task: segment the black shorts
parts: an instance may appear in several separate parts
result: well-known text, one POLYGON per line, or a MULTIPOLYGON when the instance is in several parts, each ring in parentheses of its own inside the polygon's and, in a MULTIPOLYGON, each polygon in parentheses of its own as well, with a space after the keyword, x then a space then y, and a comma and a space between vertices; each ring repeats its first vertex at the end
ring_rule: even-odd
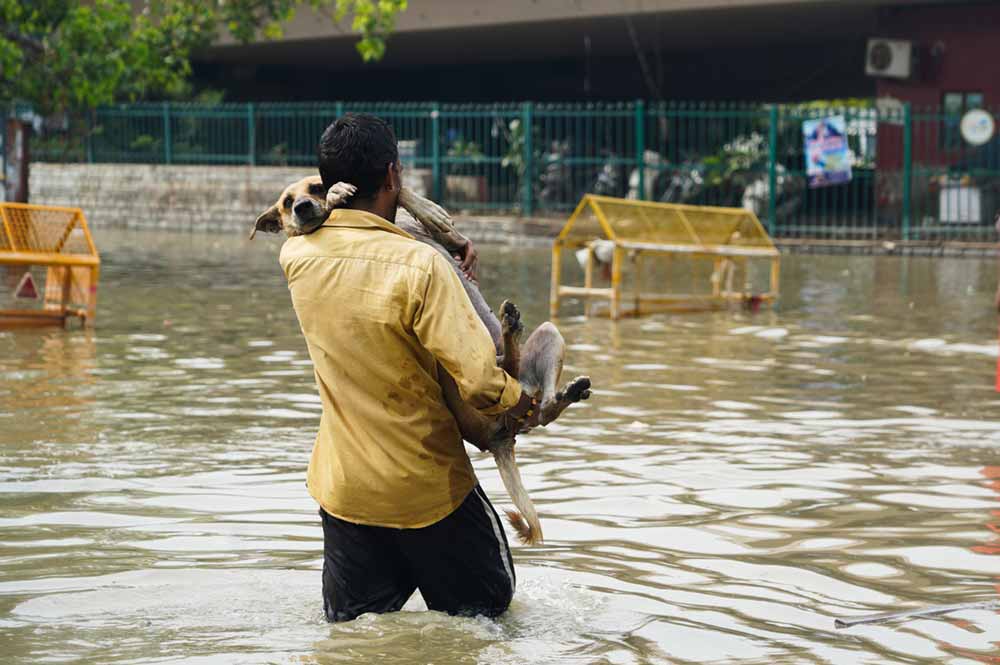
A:
POLYGON ((418 529, 399 529, 355 524, 334 517, 320 509, 324 533, 323 592, 324 609, 328 622, 349 621, 366 612, 382 613, 399 610, 415 590, 419 589, 429 609, 460 615, 498 616, 507 609, 514 593, 515 581, 513 562, 500 519, 478 484, 456 510, 435 524, 418 529))

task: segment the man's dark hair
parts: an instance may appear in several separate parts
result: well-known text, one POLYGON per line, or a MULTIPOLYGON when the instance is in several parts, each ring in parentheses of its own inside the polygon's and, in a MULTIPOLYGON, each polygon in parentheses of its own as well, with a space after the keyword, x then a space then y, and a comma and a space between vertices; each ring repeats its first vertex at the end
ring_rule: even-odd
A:
POLYGON ((372 198, 385 181, 387 167, 398 160, 397 139, 391 126, 384 120, 374 115, 359 113, 347 113, 339 118, 324 131, 319 144, 319 169, 324 187, 328 189, 337 182, 348 182, 357 188, 356 198, 372 198))

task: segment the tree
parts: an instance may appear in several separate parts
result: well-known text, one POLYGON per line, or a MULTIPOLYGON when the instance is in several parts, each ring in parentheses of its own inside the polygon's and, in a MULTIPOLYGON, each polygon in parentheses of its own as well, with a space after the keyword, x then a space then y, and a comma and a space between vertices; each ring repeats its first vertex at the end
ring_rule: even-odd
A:
POLYGON ((0 0, 0 100, 26 102, 42 115, 84 110, 119 101, 135 101, 153 96, 176 97, 186 93, 192 52, 214 43, 225 30, 241 43, 281 37, 282 25, 292 19, 297 11, 306 7, 326 15, 337 25, 351 17, 351 28, 362 35, 357 47, 364 61, 379 60, 385 52, 385 39, 393 28, 396 16, 407 8, 407 0, 145 0, 135 5, 127 0, 0 0))

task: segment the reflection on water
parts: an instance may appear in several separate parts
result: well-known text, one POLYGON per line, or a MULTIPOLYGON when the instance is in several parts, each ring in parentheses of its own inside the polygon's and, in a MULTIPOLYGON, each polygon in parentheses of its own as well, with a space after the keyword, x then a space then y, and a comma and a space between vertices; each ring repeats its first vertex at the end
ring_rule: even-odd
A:
MULTIPOLYGON (((987 610, 836 631, 833 617, 994 598, 1000 594, 997 395, 992 390, 996 348, 991 299, 996 270, 990 260, 788 256, 783 267, 783 302, 777 312, 664 316, 620 322, 581 319, 570 309, 559 323, 570 346, 567 373, 590 373, 595 397, 519 443, 519 463, 545 523, 546 545, 514 550, 520 584, 510 612, 497 621, 452 618, 424 611, 418 595, 403 612, 330 627, 323 621, 319 592, 321 529, 303 477, 320 408, 310 366, 276 261, 276 241, 248 243, 219 236, 102 233, 104 263, 97 330, 0 333, 0 643, 7 662, 336 663, 886 663, 997 662, 1000 616, 987 610)), ((547 256, 543 250, 485 249, 484 291, 492 302, 513 298, 532 328, 546 313, 547 256)), ((488 493, 501 505, 506 499, 490 458, 475 456, 476 469, 488 493)))

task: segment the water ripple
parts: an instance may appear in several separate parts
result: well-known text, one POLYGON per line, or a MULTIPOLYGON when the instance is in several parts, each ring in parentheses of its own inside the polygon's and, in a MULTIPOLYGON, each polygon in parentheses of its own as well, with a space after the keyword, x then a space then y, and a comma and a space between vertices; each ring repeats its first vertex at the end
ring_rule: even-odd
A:
MULTIPOLYGON (((997 350, 991 300, 996 268, 991 261, 855 257, 786 257, 782 307, 776 312, 662 316, 612 323, 568 314, 558 322, 569 344, 566 372, 592 375, 594 398, 518 442, 518 462, 545 525, 545 545, 514 548, 519 587, 510 612, 497 620, 452 618, 426 611, 418 594, 398 613, 330 627, 321 617, 319 570, 322 533, 303 478, 320 411, 312 370, 276 261, 276 243, 104 232, 100 322, 95 331, 1 333, 0 343, 0 641, 10 662, 247 663, 301 662, 460 663, 965 663, 995 659, 1000 614, 980 611, 837 632, 833 618, 936 604, 995 598, 1000 588, 1000 423, 991 379, 997 350)), ((543 252, 484 248, 483 288, 490 302, 513 298, 531 327, 547 314, 543 252)), ((482 485, 500 508, 508 502, 490 456, 470 452, 482 485)))

